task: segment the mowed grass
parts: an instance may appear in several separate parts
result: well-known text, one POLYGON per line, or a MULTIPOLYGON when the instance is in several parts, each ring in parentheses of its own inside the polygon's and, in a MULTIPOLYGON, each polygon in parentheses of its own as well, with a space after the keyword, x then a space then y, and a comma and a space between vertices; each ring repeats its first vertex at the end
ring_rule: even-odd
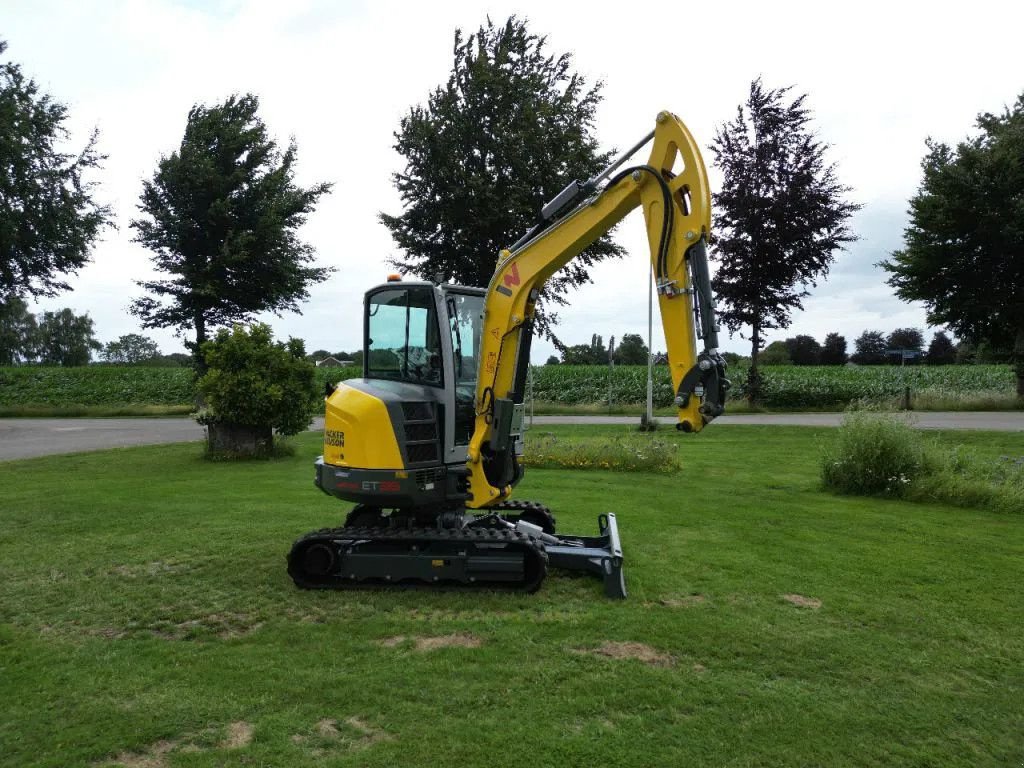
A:
MULTIPOLYGON (((613 765, 618 766, 955 766, 1018 765, 1024 758, 1024 605, 1021 593, 1024 515, 997 515, 941 506, 834 496, 820 489, 818 458, 829 429, 713 426, 698 436, 656 432, 678 443, 683 470, 677 476, 530 469, 517 496, 545 501, 557 512, 560 530, 589 534, 599 512, 617 512, 627 560, 628 601, 606 601, 597 579, 554 573, 534 596, 489 592, 305 592, 294 589, 284 570, 284 556, 297 534, 342 520, 347 507, 313 488, 311 461, 320 450, 315 435, 300 436, 294 458, 244 464, 202 462, 198 444, 131 449, 0 463, 0 766, 523 766, 613 765)), ((950 437, 988 455, 1024 455, 1024 435, 959 433, 950 437)), ((548 428, 564 437, 623 434, 615 427, 548 428)))

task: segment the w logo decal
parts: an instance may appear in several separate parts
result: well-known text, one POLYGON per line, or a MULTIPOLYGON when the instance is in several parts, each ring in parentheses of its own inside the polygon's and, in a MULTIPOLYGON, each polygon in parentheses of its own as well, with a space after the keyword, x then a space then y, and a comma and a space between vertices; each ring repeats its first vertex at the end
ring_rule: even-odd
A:
POLYGON ((513 263, 511 267, 502 278, 504 285, 497 286, 496 290, 505 295, 511 297, 512 293, 511 287, 519 286, 521 282, 517 264, 513 263))

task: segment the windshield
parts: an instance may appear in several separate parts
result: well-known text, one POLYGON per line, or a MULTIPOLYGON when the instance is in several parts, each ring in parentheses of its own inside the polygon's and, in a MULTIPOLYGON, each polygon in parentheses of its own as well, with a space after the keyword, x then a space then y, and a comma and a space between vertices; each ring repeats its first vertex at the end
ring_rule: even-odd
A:
POLYGON ((425 287, 413 287, 382 290, 370 295, 367 308, 368 316, 366 348, 366 368, 368 377, 401 380, 438 386, 443 386, 442 361, 439 332, 432 289, 425 287))

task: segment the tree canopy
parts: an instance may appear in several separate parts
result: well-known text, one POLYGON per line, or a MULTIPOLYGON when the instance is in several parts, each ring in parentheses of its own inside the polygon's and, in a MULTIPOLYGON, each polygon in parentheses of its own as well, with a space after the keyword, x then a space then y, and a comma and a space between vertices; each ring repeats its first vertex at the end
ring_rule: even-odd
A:
MULTIPOLYGON (((512 17, 497 26, 490 19, 468 38, 456 29, 453 50, 453 67, 447 83, 431 92, 425 106, 412 106, 395 135, 395 149, 405 158, 406 168, 392 177, 405 209, 399 215, 379 214, 403 253, 392 261, 400 269, 432 280, 436 274, 466 285, 486 286, 492 276, 500 249, 510 246, 536 222, 542 206, 570 182, 590 178, 608 163, 608 155, 600 153, 593 129, 595 110, 600 101, 601 83, 589 87, 584 77, 573 71, 570 53, 551 54, 545 38, 529 32, 525 21, 512 17)), ((568 290, 588 281, 588 268, 604 258, 623 255, 623 249, 606 236, 598 240, 549 280, 538 305, 537 329, 548 337, 557 318, 544 304, 565 305, 568 290)))
POLYGON ((885 353, 888 346, 885 335, 880 331, 864 331, 855 341, 855 352, 851 358, 852 361, 860 365, 877 365, 886 363, 885 353))
POLYGON ((848 359, 847 348, 847 341, 845 337, 836 332, 831 332, 826 335, 821 351, 820 361, 822 365, 845 365, 848 359))
POLYGON ((105 345, 101 354, 104 360, 109 363, 136 365, 142 363, 150 362, 161 355, 157 343, 148 337, 138 334, 127 334, 121 336, 116 340, 109 342, 105 345))
POLYGON ((147 328, 168 327, 195 334, 186 344, 196 353, 214 327, 250 320, 256 312, 298 311, 299 302, 308 298, 308 285, 324 280, 333 269, 311 265, 315 249, 300 240, 297 232, 331 184, 321 183, 304 189, 294 182, 297 149, 294 139, 282 154, 258 114, 258 99, 249 93, 210 107, 198 105, 191 108, 179 150, 161 158, 152 180, 145 181, 139 208, 145 217, 131 221, 137 241, 154 252, 153 262, 168 278, 137 283, 152 295, 134 300, 131 310, 147 328))
POLYGON ((614 352, 613 356, 616 364, 627 365, 646 365, 648 361, 648 348, 642 337, 638 334, 624 334, 614 352))
MULTIPOLYGON (((96 149, 98 134, 94 129, 82 150, 74 154, 62 151, 61 146, 69 139, 67 107, 41 91, 35 81, 23 74, 19 65, 9 62, 0 63, 0 303, 12 295, 52 295, 69 287, 64 278, 78 270, 88 261, 92 244, 109 221, 110 209, 94 200, 95 182, 87 180, 87 172, 98 168, 104 157, 96 149)), ((8 45, 0 39, 0 57, 8 45)))
POLYGON ((948 335, 943 331, 937 331, 934 335, 930 343, 926 354, 925 361, 928 365, 948 365, 957 363, 957 349, 948 335))
POLYGON ((68 307, 55 312, 46 311, 40 316, 36 338, 36 349, 38 361, 44 365, 83 366, 90 362, 92 352, 101 349, 100 343, 95 339, 93 321, 87 314, 77 315, 68 307))
POLYGON ((891 275, 888 281, 902 300, 924 302, 929 323, 945 326, 970 341, 1013 348, 1018 395, 1024 397, 1024 197, 1024 93, 1001 114, 983 113, 977 119, 978 134, 960 141, 955 148, 929 139, 922 164, 923 178, 916 195, 910 201, 910 222, 904 233, 904 247, 881 264, 891 275))
POLYGON ((9 366, 33 360, 35 360, 38 331, 36 318, 29 310, 25 301, 17 296, 10 296, 6 302, 0 301, 0 366, 9 366))
POLYGON ((722 190, 714 196, 716 243, 714 255, 720 263, 712 285, 720 303, 719 317, 732 333, 750 327, 751 365, 747 390, 751 399, 756 401, 758 355, 766 330, 789 327, 792 311, 802 309, 802 300, 817 280, 827 274, 836 250, 856 239, 847 222, 860 206, 844 200, 850 189, 838 182, 835 166, 825 162, 828 145, 815 138, 805 94, 790 99, 790 87, 768 90, 758 78, 751 83, 748 96, 733 120, 718 126, 712 144, 716 165, 723 173, 722 190))
POLYGON ((785 344, 791 362, 795 365, 816 365, 820 363, 822 350, 821 345, 810 335, 798 335, 785 340, 785 344))

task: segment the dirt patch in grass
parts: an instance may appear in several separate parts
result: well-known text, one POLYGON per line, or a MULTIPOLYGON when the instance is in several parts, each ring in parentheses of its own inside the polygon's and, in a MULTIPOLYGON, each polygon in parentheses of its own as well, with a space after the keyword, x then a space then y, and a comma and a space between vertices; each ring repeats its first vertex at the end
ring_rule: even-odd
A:
POLYGON ((822 600, 797 594, 784 594, 782 596, 784 600, 796 606, 805 608, 818 609, 822 606, 822 600))
POLYGON ((239 749, 244 747, 251 743, 253 736, 253 727, 250 723, 243 721, 238 721, 229 724, 226 737, 219 746, 223 749, 239 749))
POLYGON ((415 652, 426 652, 448 647, 477 648, 482 645, 482 640, 472 635, 464 633, 454 633, 449 635, 437 636, 428 636, 408 637, 401 635, 383 639, 377 642, 381 647, 392 648, 397 647, 403 644, 408 640, 413 642, 415 652))
POLYGON ((367 748, 383 741, 388 741, 393 738, 390 734, 358 717, 352 716, 342 721, 335 719, 325 718, 318 721, 311 733, 291 735, 292 744, 308 748, 309 754, 315 758, 319 758, 330 752, 349 751, 367 748))
POLYGON ((686 608, 704 604, 707 600, 706 596, 699 594, 692 594, 679 597, 670 597, 659 599, 656 605, 672 608, 686 608))
POLYGON ((110 574, 127 578, 137 578, 145 576, 152 577, 177 574, 190 570, 191 566, 185 563, 175 562, 154 561, 149 563, 128 565, 124 564, 117 565, 110 569, 110 574))
POLYGON ((140 752, 122 752, 115 757, 95 764, 99 768, 118 766, 122 768, 166 768, 170 756, 174 753, 191 754, 201 753, 217 750, 235 750, 244 748, 252 742, 254 728, 250 723, 243 721, 231 722, 226 728, 211 727, 197 734, 193 734, 175 739, 162 740, 155 742, 140 752), (212 745, 212 739, 217 738, 217 733, 224 736, 218 743, 212 745))
POLYGON ((596 649, 577 649, 576 652, 604 657, 619 660, 637 660, 649 665, 663 667, 672 666, 675 662, 674 657, 643 643, 628 641, 606 641, 596 649))

